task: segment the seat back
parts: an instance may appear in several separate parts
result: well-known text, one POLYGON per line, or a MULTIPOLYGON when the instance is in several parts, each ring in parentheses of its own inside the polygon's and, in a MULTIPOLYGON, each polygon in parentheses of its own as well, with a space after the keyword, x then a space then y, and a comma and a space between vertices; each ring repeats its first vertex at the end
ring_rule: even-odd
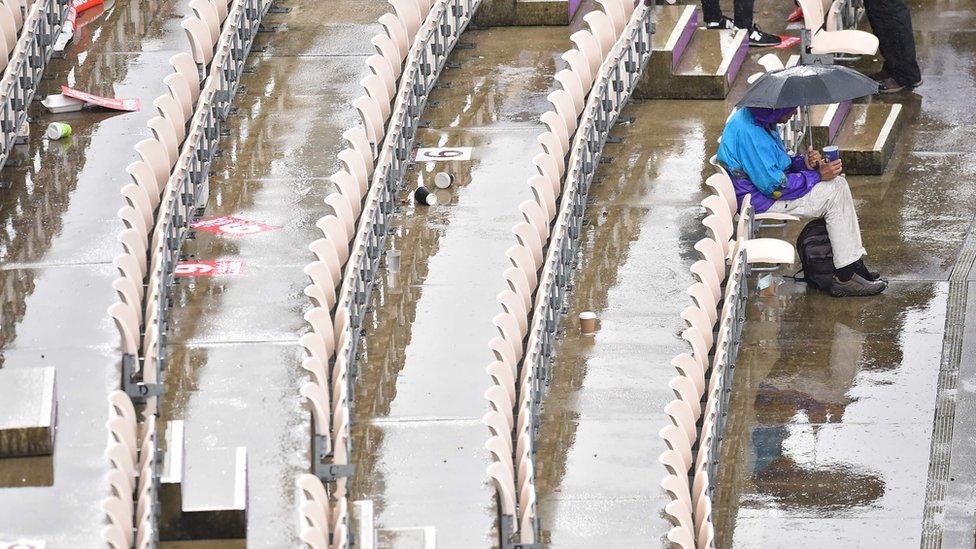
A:
POLYGON ((805 28, 811 31, 812 34, 816 34, 824 24, 824 8, 822 0, 797 0, 798 3, 803 13, 805 28))

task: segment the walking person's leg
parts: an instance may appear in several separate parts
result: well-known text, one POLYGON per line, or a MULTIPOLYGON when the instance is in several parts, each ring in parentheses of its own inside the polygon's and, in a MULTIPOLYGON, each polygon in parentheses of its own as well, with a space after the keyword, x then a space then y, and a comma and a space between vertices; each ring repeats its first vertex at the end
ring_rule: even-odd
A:
POLYGON ((734 23, 737 28, 741 29, 752 30, 753 24, 754 0, 734 0, 734 23))
POLYGON ((915 87, 921 84, 921 74, 918 64, 910 11, 905 0, 865 0, 865 9, 873 31, 879 40, 879 50, 884 59, 884 71, 893 82, 882 81, 882 92, 900 91, 903 87, 915 87))
POLYGON ((720 22, 723 16, 719 2, 719 0, 701 0, 702 11, 703 19, 706 24, 720 22))

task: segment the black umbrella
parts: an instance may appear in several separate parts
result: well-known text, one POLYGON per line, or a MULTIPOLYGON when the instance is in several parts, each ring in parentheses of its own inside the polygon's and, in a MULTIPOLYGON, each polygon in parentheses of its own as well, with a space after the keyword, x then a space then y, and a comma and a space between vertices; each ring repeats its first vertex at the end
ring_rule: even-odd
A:
POLYGON ((836 103, 875 94, 878 90, 878 83, 857 71, 838 65, 800 65, 774 71, 765 74, 756 81, 739 102, 738 107, 782 108, 836 103))

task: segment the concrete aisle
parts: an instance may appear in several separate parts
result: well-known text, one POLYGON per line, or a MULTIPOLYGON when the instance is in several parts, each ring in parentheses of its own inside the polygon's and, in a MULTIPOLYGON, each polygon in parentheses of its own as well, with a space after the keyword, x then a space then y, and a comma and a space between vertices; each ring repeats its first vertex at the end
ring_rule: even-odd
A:
MULTIPOLYGON (((245 92, 233 101, 240 113, 229 118, 229 137, 221 143, 224 156, 215 163, 210 177, 211 191, 204 218, 230 216, 274 226, 271 231, 240 237, 224 237, 200 230, 184 249, 193 261, 243 261, 243 271, 239 276, 183 278, 176 292, 173 336, 170 341, 168 391, 163 409, 165 419, 185 419, 187 461, 204 460, 210 448, 247 446, 248 461, 248 547, 280 547, 297 544, 294 478, 309 467, 309 417, 298 391, 307 374, 300 367, 302 353, 296 338, 307 329, 301 314, 312 305, 302 291, 308 282, 301 269, 314 258, 306 246, 321 235, 314 222, 329 210, 322 201, 332 187, 327 177, 341 168, 335 156, 345 145, 340 134, 359 122, 351 101, 362 92, 357 82, 368 73, 363 60, 373 51, 368 39, 381 29, 375 20, 388 9, 383 3, 364 0, 302 0, 282 4, 292 8, 290 14, 268 14, 265 26, 280 26, 277 33, 261 35, 249 63, 257 70, 243 78, 245 92), (256 51, 265 44, 267 52, 256 51)), ((194 492, 193 478, 187 480, 187 491, 194 492)))
POLYGON ((187 47, 180 21, 187 8, 184 1, 118 0, 106 14, 87 13, 66 58, 52 61, 37 97, 56 92, 62 83, 97 94, 141 99, 143 110, 133 113, 85 112, 53 116, 34 104, 31 141, 0 174, 11 187, 0 191, 0 221, 5 228, 0 234, 0 286, 3 290, 2 327, 0 331, 0 362, 3 368, 55 367, 58 399, 57 430, 54 458, 0 459, 0 542, 22 538, 46 540, 48 548, 95 547, 105 520, 98 504, 107 494, 105 448, 106 394, 119 385, 120 338, 105 309, 117 299, 110 283, 117 275, 111 261, 122 249, 115 239, 123 224, 115 215, 122 203, 119 189, 130 181, 124 166, 138 158, 132 146, 150 135, 144 124, 156 113, 151 101, 166 90, 162 80, 171 70, 167 58, 187 47), (64 120, 73 126, 73 136, 54 143, 41 139, 47 123, 64 120))
MULTIPOLYGON (((917 95, 905 92, 890 99, 904 102, 909 118, 893 160, 884 177, 850 177, 870 263, 892 279, 888 291, 878 298, 837 300, 789 283, 778 298, 752 299, 734 385, 733 408, 719 481, 720 493, 715 515, 720 547, 794 547, 801 538, 805 547, 919 547, 922 531, 933 424, 947 307, 948 277, 973 218, 976 198, 972 184, 976 171, 971 161, 976 116, 969 107, 976 96, 976 42, 973 38, 976 18, 972 3, 960 0, 924 0, 911 3, 924 82, 917 95)), ((958 502, 972 509, 972 493, 968 501, 958 502)))
POLYGON ((367 330, 367 350, 357 383, 354 430, 355 474, 352 491, 354 499, 373 499, 382 541, 392 543, 402 534, 394 529, 434 526, 439 547, 481 547, 493 544, 494 494, 486 480, 488 430, 480 421, 488 406, 482 394, 492 383, 484 370, 492 358, 487 343, 496 334, 490 319, 501 310, 494 299, 505 285, 501 274, 508 264, 503 251, 515 242, 509 228, 522 219, 516 205, 530 196, 525 180, 535 171, 530 158, 541 150, 535 139, 545 128, 537 119, 549 106, 545 97, 554 86, 555 58, 570 45, 567 27, 505 28, 466 32, 461 39, 475 47, 456 50, 451 60, 462 67, 445 71, 439 82, 450 87, 435 90, 425 114, 432 128, 418 132, 418 146, 472 146, 471 161, 419 164, 408 179, 408 189, 421 180, 430 185, 435 172, 448 169, 459 176, 453 187, 437 193, 441 203, 432 209, 410 203, 403 208, 393 246, 403 251, 400 273, 380 289, 367 330))
POLYGON ((669 523, 660 514, 668 500, 659 485, 663 470, 655 460, 666 448, 656 432, 669 422, 663 406, 674 397, 667 383, 675 374, 669 360, 688 346, 677 336, 685 326, 679 312, 691 303, 684 290, 694 282, 688 268, 695 259, 694 243, 705 235, 699 221, 706 150, 712 146, 724 119, 722 102, 645 101, 628 105, 622 116, 635 118, 633 123, 618 124, 612 134, 623 138, 623 144, 606 146, 605 153, 613 163, 601 166, 596 174, 603 179, 592 188, 582 249, 582 265, 578 268, 568 310, 562 322, 565 336, 558 342, 551 386, 544 405, 538 452, 539 514, 552 545, 571 547, 650 547, 665 544, 669 523), (601 322, 596 336, 581 336, 576 318, 584 310, 595 311, 601 322))

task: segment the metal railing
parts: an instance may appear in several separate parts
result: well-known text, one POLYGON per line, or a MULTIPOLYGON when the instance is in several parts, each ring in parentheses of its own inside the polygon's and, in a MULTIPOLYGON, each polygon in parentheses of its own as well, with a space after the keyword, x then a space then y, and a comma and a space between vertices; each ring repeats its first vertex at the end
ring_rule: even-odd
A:
MULTIPOLYGON (((638 83, 651 53, 651 37, 654 31, 653 7, 641 3, 608 53, 591 88, 571 145, 570 154, 550 238, 544 245, 544 257, 541 269, 542 274, 534 294, 529 318, 528 343, 525 355, 517 366, 517 380, 525 380, 525 368, 530 368, 529 388, 518 382, 516 403, 529 399, 528 429, 530 442, 529 454, 532 465, 531 472, 536 470, 536 443, 544 391, 549 384, 559 321, 565 310, 577 256, 588 193, 610 132, 638 83)), ((503 548, 537 546, 524 540, 539 540, 540 522, 534 511, 527 515, 523 509, 518 515, 531 517, 531 535, 521 535, 522 543, 513 541, 510 536, 516 529, 516 517, 500 512, 500 541, 503 548)), ((530 504, 520 500, 519 506, 530 504)))
POLYGON ((252 47, 263 17, 271 7, 272 2, 267 0, 237 0, 226 19, 187 134, 162 196, 154 229, 151 234, 150 287, 146 292, 147 299, 152 293, 153 275, 158 268, 159 289, 156 293, 154 358, 150 361, 127 355, 123 361, 123 388, 133 399, 141 402, 162 394, 165 367, 168 324, 167 313, 172 306, 171 294, 175 283, 175 269, 179 262, 182 245, 199 210, 206 204, 209 170, 217 149, 221 126, 229 113, 231 101, 237 90, 247 57, 252 47))
MULTIPOLYGON (((342 275, 333 318, 345 317, 348 321, 336 335, 341 345, 336 351, 335 362, 344 361, 347 395, 345 401, 345 416, 348 420, 337 426, 335 414, 329 414, 331 441, 344 440, 345 446, 337 462, 337 454, 324 435, 313 434, 313 472, 324 482, 332 482, 351 475, 353 470, 349 460, 352 451, 351 438, 348 434, 360 342, 364 336, 363 323, 396 207, 396 194, 402 189, 420 119, 428 98, 452 51, 480 4, 480 0, 438 0, 428 13, 407 55, 385 136, 378 148, 378 157, 350 245, 350 252, 342 275), (346 429, 346 436, 338 436, 340 429, 346 429)), ((352 532, 351 514, 345 517, 346 527, 352 532)), ((329 368, 332 376, 341 373, 339 368, 329 368)), ((330 387, 337 381, 330 378, 330 387)))
MULTIPOLYGON (((21 127, 27 119, 27 113, 48 62, 53 54, 55 41, 61 30, 70 6, 71 0, 38 0, 31 7, 25 20, 16 45, 0 80, 0 98, 2 98, 2 112, 0 112, 0 129, 2 136, 0 143, 0 168, 5 164, 14 145, 21 127)), ((14 4, 14 9, 20 9, 19 5, 14 4)))

